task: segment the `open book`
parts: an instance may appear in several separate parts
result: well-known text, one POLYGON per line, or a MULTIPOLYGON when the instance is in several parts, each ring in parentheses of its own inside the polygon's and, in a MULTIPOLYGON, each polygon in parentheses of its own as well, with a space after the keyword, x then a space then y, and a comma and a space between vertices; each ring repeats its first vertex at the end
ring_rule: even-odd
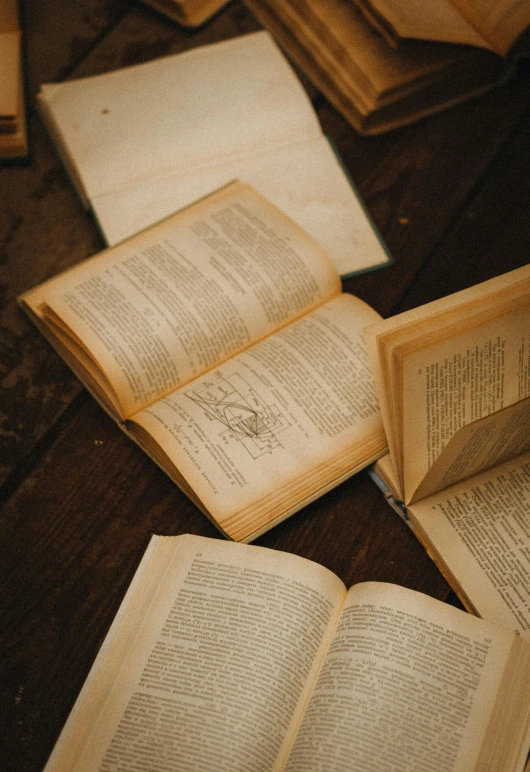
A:
POLYGON ((160 12, 172 19, 185 26, 194 27, 202 24, 228 2, 228 0, 141 0, 147 5, 151 6, 160 12))
POLYGON ((256 191, 240 183, 233 183, 210 197, 24 294, 20 300, 23 307, 109 413, 158 463, 227 536, 237 541, 250 540, 378 458, 386 449, 386 442, 361 330, 380 316, 353 295, 342 294, 339 274, 318 244, 256 191))
POLYGON ((530 531, 528 524, 530 502, 530 264, 463 291, 369 326, 365 334, 389 445, 389 454, 379 461, 374 470, 386 488, 389 498, 405 517, 469 610, 520 632, 530 632, 530 531))
POLYGON ((100 75, 57 84, 43 84, 37 102, 45 124, 85 205, 91 208, 109 245, 115 244, 237 178, 252 185, 287 214, 323 246, 342 276, 389 264, 389 257, 365 210, 323 132, 306 92, 269 34, 261 31, 100 75))
POLYGON ((513 633, 415 591, 384 583, 360 583, 348 591, 339 578, 321 565, 292 554, 185 534, 177 537, 153 537, 44 772, 110 772, 115 769, 192 770, 274 772, 413 769, 440 772, 512 772, 522 771, 530 740, 530 644, 513 633))
POLYGON ((427 4, 421 0, 245 0, 253 12, 272 32, 290 56, 355 128, 363 134, 377 134, 439 111, 501 83, 514 72, 516 57, 510 54, 520 47, 515 40, 530 21, 530 0, 482 3, 478 0, 432 0, 427 4))
POLYGON ((1 0, 0 5, 0 160, 5 159, 25 158, 28 154, 28 147, 22 53, 22 35, 19 18, 18 7, 18 0, 1 0))
POLYGON ((380 26, 395 41, 401 38, 412 38, 472 45, 487 48, 503 56, 507 54, 520 36, 530 25, 530 0, 497 0, 493 2, 484 2, 484 0, 431 0, 427 12, 424 4, 419 0, 355 0, 380 26))

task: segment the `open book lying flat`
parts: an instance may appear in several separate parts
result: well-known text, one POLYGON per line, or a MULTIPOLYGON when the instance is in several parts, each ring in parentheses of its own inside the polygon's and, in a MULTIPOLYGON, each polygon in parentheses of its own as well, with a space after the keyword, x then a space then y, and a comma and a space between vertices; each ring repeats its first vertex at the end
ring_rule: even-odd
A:
POLYGON ((364 582, 347 590, 338 577, 322 566, 292 554, 185 534, 177 537, 153 537, 44 772, 105 772, 118 769, 254 772, 328 772, 368 770, 428 770, 432 772, 522 772, 530 741, 530 644, 519 636, 425 595, 391 584, 364 582))
POLYGON ((24 294, 19 301, 50 341, 120 426, 136 440, 230 539, 247 542, 378 458, 387 447, 361 330, 380 316, 356 297, 341 293, 340 277, 322 249, 304 231, 249 186, 235 182, 210 197, 24 294))
POLYGON ((389 256, 323 131, 306 92, 269 34, 261 31, 108 73, 58 84, 43 84, 37 101, 40 114, 85 205, 91 208, 109 246, 115 244, 236 179, 251 184, 322 244, 342 276, 388 265, 389 256))
POLYGON ((395 507, 403 515, 467 607, 479 615, 530 636, 530 363, 530 264, 450 296, 370 326, 364 331, 389 444, 389 453, 376 464, 375 473, 395 507))

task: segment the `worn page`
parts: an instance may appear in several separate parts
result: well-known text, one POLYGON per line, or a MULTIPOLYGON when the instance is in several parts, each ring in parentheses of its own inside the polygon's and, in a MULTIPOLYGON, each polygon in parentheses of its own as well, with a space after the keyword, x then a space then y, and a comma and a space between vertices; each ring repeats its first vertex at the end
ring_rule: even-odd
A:
POLYGON ((457 430, 437 458, 414 495, 413 502, 460 481, 471 477, 485 470, 530 450, 530 398, 526 398, 464 426, 457 430))
POLYGON ((435 557, 453 585, 465 599, 468 606, 484 618, 520 632, 526 638, 530 640, 530 530, 528 519, 530 508, 530 454, 527 453, 514 460, 408 506, 412 522, 419 527, 422 540, 432 547, 435 557))
POLYGON ((527 28, 530 24, 530 4, 524 0, 451 0, 452 5, 491 42, 494 49, 503 55, 507 54, 510 48, 516 40, 527 28))
POLYGON ((115 409, 123 419, 243 348, 338 293, 341 280, 321 248, 283 214, 248 186, 234 184, 198 205, 140 234, 137 238, 99 254, 22 298, 64 337, 84 348, 92 357, 94 378, 100 370, 102 390, 105 376, 120 401, 115 409))
POLYGON ((134 424, 143 428, 167 455, 221 527, 230 523, 231 516, 251 507, 258 516, 261 506, 268 523, 275 512, 279 516, 301 499, 322 488, 384 451, 386 442, 362 336, 362 328, 378 315, 363 302, 349 295, 344 294, 168 396, 134 417, 134 424))
MULTIPOLYGON (((530 351, 530 306, 488 321, 481 325, 403 356, 401 361, 403 390, 403 456, 405 501, 410 503, 424 478, 451 439, 459 429, 530 396, 530 376, 528 366, 530 351)), ((501 426, 505 444, 510 444, 512 436, 519 432, 517 422, 506 421, 501 426)), ((482 444, 503 449, 495 431, 480 435, 482 444)), ((462 457, 465 450, 461 448, 458 453, 462 457)))
POLYGON ((236 152, 227 160, 212 159, 207 165, 174 169, 168 167, 138 185, 134 184, 92 198, 92 207, 108 244, 115 244, 176 211, 236 178, 251 185, 270 200, 320 243, 330 257, 339 273, 344 276, 388 263, 390 259, 380 238, 353 188, 353 184, 346 176, 334 149, 323 135, 310 140, 297 138, 286 145, 269 150, 263 145, 258 152, 236 152))
POLYGON ((414 38, 489 47, 488 42, 458 11, 452 4, 450 0, 435 0, 429 3, 428 13, 425 8, 425 2, 421 0, 371 0, 371 4, 391 27, 398 36, 404 38, 414 38))
MULTIPOLYGON (((285 772, 345 772, 349 770, 428 770, 432 772, 485 772, 489 767, 480 756, 481 745, 492 730, 489 723, 514 643, 514 635, 424 595, 392 585, 365 582, 351 589, 318 677, 285 768, 285 772)), ((521 768, 520 763, 525 756, 522 746, 526 726, 525 722, 517 735, 515 765, 511 747, 500 765, 491 767, 499 772, 521 768)), ((528 714, 527 699, 523 709, 528 714)))
POLYGON ((396 492, 402 500, 409 502, 436 460, 457 431, 462 427, 530 396, 530 266, 527 265, 474 286, 374 324, 365 330, 366 343, 399 488, 396 492))
POLYGON ((177 769, 210 771, 271 772, 278 770, 286 738, 298 720, 307 692, 345 596, 345 586, 329 570, 295 555, 195 536, 154 538, 47 766, 46 772, 109 772, 124 768, 173 772, 177 769))

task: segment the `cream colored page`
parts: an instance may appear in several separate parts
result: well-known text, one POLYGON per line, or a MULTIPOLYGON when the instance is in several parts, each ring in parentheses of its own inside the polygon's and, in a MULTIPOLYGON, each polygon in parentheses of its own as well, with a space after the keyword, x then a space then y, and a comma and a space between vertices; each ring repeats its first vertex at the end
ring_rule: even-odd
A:
POLYGON ((405 501, 410 501, 416 489, 451 438, 459 428, 516 402, 530 395, 529 355, 530 349, 530 308, 523 309, 494 320, 475 329, 403 357, 403 446, 405 501))
POLYGON ((453 577, 455 584, 462 588, 479 615, 506 628, 517 630, 530 641, 530 529, 528 523, 528 514, 530 510, 530 453, 409 506, 413 520, 417 522, 453 577))
POLYGON ((363 326, 377 314, 354 296, 341 295, 324 306, 167 397, 136 416, 134 420, 156 440, 212 514, 220 520, 278 491, 324 463, 340 458, 345 470, 367 460, 355 450, 375 436, 384 439, 379 411, 362 337, 363 326))
POLYGON ((524 0, 451 0, 452 4, 487 38, 493 43, 501 54, 506 54, 515 40, 530 24, 530 5, 524 0))
POLYGON ((319 136, 303 142, 297 137, 287 146, 268 151, 265 146, 253 152, 210 163, 200 168, 165 169, 153 177, 138 184, 92 198, 92 208, 108 243, 114 245, 236 178, 250 184, 288 215, 320 244, 332 260, 339 273, 344 275, 388 262, 389 258, 360 201, 355 193, 327 139, 319 136))
POLYGON ((468 21, 453 7, 450 0, 436 0, 430 3, 427 13, 424 0, 372 0, 373 4, 386 21, 390 23, 400 37, 460 43, 481 46, 487 46, 486 41, 468 21))
POLYGON ((426 596, 392 585, 368 583, 357 585, 350 591, 311 696, 284 772, 344 772, 348 770, 427 769, 431 772, 473 772, 486 731, 488 720, 513 641, 513 635, 426 596))
POLYGON ((339 291, 340 281, 329 260, 312 240, 281 213, 248 187, 234 184, 202 204, 89 261, 52 281, 46 292, 46 302, 90 351, 120 397, 123 416, 127 416, 339 291))
POLYGON ((455 433, 438 457, 414 495, 412 502, 422 498, 522 454, 530 449, 530 398, 526 398, 463 427, 455 433))
MULTIPOLYGON (((131 767, 169 772, 179 769, 266 771, 277 770, 286 736, 304 704, 306 692, 327 643, 346 593, 343 583, 327 569, 293 555, 235 543, 187 536, 170 562, 161 581, 153 587, 152 601, 140 617, 123 614, 120 625, 133 627, 135 634, 127 648, 113 651, 111 641, 106 655, 116 659, 115 669, 105 672, 105 681, 91 674, 92 690, 104 696, 103 706, 94 714, 83 715, 83 705, 78 709, 77 726, 70 727, 73 744, 89 725, 92 729, 74 757, 68 755, 68 742, 45 772, 110 772, 118 768, 131 767)), ((150 560, 158 560, 156 548, 150 560)))
POLYGON ((138 187, 159 173, 199 171, 211 164, 268 148, 282 147, 293 139, 311 138, 321 135, 320 126, 306 93, 268 32, 260 31, 100 75, 58 84, 43 84, 40 97, 45 103, 71 156, 75 159, 86 194, 90 199, 129 186, 138 187))

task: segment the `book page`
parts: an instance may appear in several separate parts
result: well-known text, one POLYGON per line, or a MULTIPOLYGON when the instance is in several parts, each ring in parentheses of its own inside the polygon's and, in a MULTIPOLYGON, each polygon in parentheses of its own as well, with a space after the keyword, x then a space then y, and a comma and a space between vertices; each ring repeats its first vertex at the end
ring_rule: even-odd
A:
POLYGON ((389 263, 389 258, 341 164, 324 135, 307 93, 269 33, 263 30, 111 72, 58 84, 43 84, 38 99, 39 110, 85 207, 90 206, 109 246, 118 243, 237 178, 256 188, 316 239, 328 253, 342 276, 389 263))
POLYGON ((435 558, 453 586, 470 608, 484 618, 519 632, 530 641, 530 529, 528 525, 528 513, 530 509, 530 454, 526 453, 518 458, 408 506, 410 516, 421 531, 420 537, 434 552, 435 558))
POLYGON ((268 32, 260 31, 99 75, 57 84, 43 84, 40 97, 45 103, 78 169, 86 197, 90 199, 128 186, 139 187, 153 176, 171 169, 186 174, 192 167, 198 171, 218 161, 265 149, 281 148, 295 139, 300 141, 321 136, 320 125, 306 93, 268 32))
POLYGON ((410 502, 430 469, 454 435, 462 427, 530 396, 530 266, 524 266, 477 285, 374 324, 365 330, 366 343, 399 487, 396 493, 405 503, 410 502))
POLYGON ((414 495, 412 501, 418 500, 436 491, 440 490, 530 450, 530 397, 463 426, 454 434, 435 461, 414 495))
POLYGON ((516 40, 527 28, 530 24, 530 4, 525 0, 451 0, 454 7, 488 39, 492 42, 494 48, 503 55, 507 54, 510 48, 516 40))
MULTIPOLYGON (((523 724, 514 756, 512 747, 499 766, 486 766, 480 752, 482 743, 491 732, 490 721, 514 643, 514 635, 424 595, 392 585, 365 583, 354 586, 350 591, 311 696, 284 772, 340 772, 348 770, 415 769, 433 772, 469 772, 496 769, 502 772, 512 768, 511 764, 525 758, 521 740, 527 729, 523 724)), ((528 714, 527 698, 524 710, 528 714)))
POLYGON ((296 556, 267 549, 193 536, 176 537, 154 537, 45 771, 48 772, 110 772, 120 767, 172 772, 176 769, 247 770, 267 772, 278 770, 285 740, 296 723, 345 596, 345 586, 328 569, 296 556))
MULTIPOLYGON (((405 503, 412 500, 426 475, 456 432, 464 426, 500 410, 530 396, 530 379, 528 365, 530 346, 530 308, 526 307, 491 320, 477 327, 403 356, 401 362, 403 385, 403 456, 405 503)), ((501 454, 502 448, 495 431, 481 434, 481 441, 491 449, 498 447, 501 454)), ((510 444, 512 436, 519 431, 517 422, 506 421, 503 426, 504 444, 510 444)))
POLYGON ((84 347, 93 360, 93 378, 101 371, 101 389, 105 389, 104 376, 119 399, 116 411, 123 419, 257 340, 340 292, 340 278, 320 247, 286 217, 249 187, 235 184, 119 246, 106 251, 47 283, 25 298, 34 309, 45 303, 44 316, 68 344, 68 339, 84 347))
POLYGON ((371 0, 371 4, 389 25, 399 37, 448 42, 488 47, 488 42, 458 11, 451 3, 451 0, 435 0, 429 3, 428 12, 422 0, 371 0))
POLYGON ((363 302, 349 295, 343 294, 136 415, 133 427, 141 427, 156 442, 200 499, 203 506, 223 529, 249 509, 249 517, 267 516, 267 522, 304 498, 368 463, 367 458, 380 455, 387 447, 362 336, 363 325, 378 315, 363 302))
POLYGON ((342 276, 384 265, 390 261, 383 244, 353 187, 353 183, 346 177, 337 155, 327 138, 319 136, 310 140, 298 138, 283 147, 270 150, 262 146, 259 151, 234 154, 228 159, 214 159, 198 168, 190 164, 184 169, 167 168, 144 181, 92 197, 91 207, 109 245, 114 245, 236 178, 252 186, 290 217, 322 246, 342 276))

